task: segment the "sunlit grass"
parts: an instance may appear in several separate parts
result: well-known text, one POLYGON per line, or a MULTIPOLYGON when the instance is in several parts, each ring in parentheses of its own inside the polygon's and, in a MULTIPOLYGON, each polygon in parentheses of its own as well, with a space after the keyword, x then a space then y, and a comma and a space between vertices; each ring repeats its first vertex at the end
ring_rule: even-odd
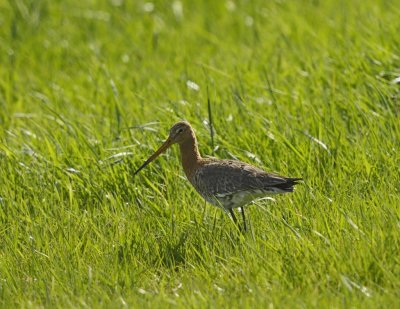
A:
POLYGON ((4 307, 119 307, 123 306, 180 307, 382 307, 397 306, 400 286, 400 212, 399 141, 400 85, 395 81, 400 75, 399 6, 396 1, 175 1, 19 1, 0 2, 0 304, 4 307), (181 118, 190 121, 195 129, 203 155, 239 159, 283 175, 305 178, 295 193, 257 202, 247 208, 250 231, 242 236, 223 211, 206 204, 188 183, 180 166, 178 149, 172 149, 133 178, 132 173, 167 136, 170 126, 181 118), (211 107, 215 135, 212 147, 207 101, 211 107))

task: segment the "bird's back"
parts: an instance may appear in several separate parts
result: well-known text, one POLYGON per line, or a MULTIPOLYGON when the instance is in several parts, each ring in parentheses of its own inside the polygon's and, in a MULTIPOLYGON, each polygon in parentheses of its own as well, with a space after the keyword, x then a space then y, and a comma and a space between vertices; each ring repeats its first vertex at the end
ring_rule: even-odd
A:
POLYGON ((232 160, 202 159, 199 163, 190 180, 198 192, 208 201, 214 204, 222 206, 225 208, 233 208, 242 206, 255 199, 270 194, 292 192, 294 186, 300 178, 288 178, 265 172, 265 171, 249 164, 243 162, 232 160))

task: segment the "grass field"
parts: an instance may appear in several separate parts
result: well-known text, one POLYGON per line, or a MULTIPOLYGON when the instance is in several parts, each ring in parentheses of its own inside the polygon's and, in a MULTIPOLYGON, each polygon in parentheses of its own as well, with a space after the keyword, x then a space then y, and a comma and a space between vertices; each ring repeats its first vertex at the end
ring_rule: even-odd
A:
POLYGON ((368 308, 399 308, 400 286, 400 80, 400 18, 399 1, 356 0, 352 1, 193 1, 76 1, 12 0, 0 4, 0 308, 67 307, 151 307, 368 308), (223 211, 206 204, 186 180, 175 147, 133 178, 133 172, 167 136, 171 125, 182 118, 190 121, 196 130, 202 154, 225 158, 236 158, 283 175, 305 178, 295 193, 257 202, 246 209, 251 230, 242 236, 223 211), (213 146, 210 137, 208 101, 210 105, 215 136, 213 146))

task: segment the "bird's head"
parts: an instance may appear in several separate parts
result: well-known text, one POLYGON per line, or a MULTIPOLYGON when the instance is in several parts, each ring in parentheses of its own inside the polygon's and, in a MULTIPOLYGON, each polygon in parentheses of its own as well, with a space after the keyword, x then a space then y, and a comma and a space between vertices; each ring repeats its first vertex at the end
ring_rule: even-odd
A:
POLYGON ((174 124, 170 130, 169 136, 167 141, 170 140, 172 144, 176 143, 180 144, 184 142, 186 140, 191 137, 192 133, 192 129, 189 123, 185 121, 181 121, 175 124, 174 124))
POLYGON ((134 173, 135 175, 142 169, 164 152, 172 145, 176 143, 181 144, 191 137, 193 133, 192 129, 189 123, 185 121, 180 121, 172 126, 170 130, 169 136, 165 142, 159 147, 157 151, 146 160, 134 173))

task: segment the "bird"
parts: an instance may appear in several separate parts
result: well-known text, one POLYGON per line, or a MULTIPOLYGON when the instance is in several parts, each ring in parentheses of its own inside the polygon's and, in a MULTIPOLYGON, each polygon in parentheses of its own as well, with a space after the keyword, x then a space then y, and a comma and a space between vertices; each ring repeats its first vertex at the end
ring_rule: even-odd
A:
POLYGON ((166 140, 134 173, 134 177, 145 167, 174 144, 178 144, 180 148, 181 160, 182 166, 188 180, 199 194, 208 202, 213 205, 221 208, 230 215, 235 224, 242 230, 247 231, 247 225, 244 210, 244 206, 257 199, 273 194, 293 192, 294 186, 304 179, 286 177, 267 172, 255 166, 238 160, 220 159, 209 157, 203 158, 200 154, 195 133, 189 122, 185 121, 179 121, 173 125, 166 140), (239 208, 243 219, 243 226, 241 227, 234 212, 235 208, 239 208))

